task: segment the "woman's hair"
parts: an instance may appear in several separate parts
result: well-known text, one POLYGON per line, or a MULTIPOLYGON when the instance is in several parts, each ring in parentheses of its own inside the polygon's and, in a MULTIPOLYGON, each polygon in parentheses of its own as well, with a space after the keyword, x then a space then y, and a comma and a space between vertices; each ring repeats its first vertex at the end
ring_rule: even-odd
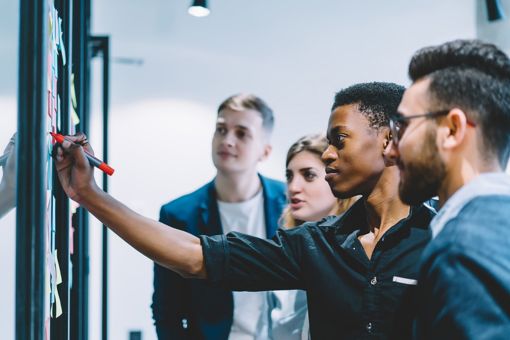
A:
MULTIPOLYGON (((328 142, 326 138, 323 134, 311 134, 300 138, 289 148, 286 159, 286 168, 293 158, 298 154, 304 151, 310 152, 315 155, 320 159, 323 153, 328 146, 328 142)), ((305 221, 296 220, 292 216, 290 207, 288 204, 280 218, 280 226, 287 228, 293 228, 304 223, 305 221)), ((356 199, 354 198, 347 199, 337 199, 336 206, 333 212, 334 215, 338 215, 344 212, 353 204, 356 199)))

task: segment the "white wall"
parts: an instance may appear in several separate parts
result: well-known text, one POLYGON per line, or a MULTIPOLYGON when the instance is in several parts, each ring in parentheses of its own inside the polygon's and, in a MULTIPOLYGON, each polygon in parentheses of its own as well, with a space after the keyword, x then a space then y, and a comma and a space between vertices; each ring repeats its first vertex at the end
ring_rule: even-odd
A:
MULTIPOLYGON (((92 1, 93 33, 110 35, 112 39, 112 57, 143 58, 144 64, 140 67, 112 64, 111 97, 110 161, 117 171, 110 181, 110 192, 134 209, 156 219, 160 205, 199 186, 215 174, 210 161, 210 146, 216 106, 227 96, 240 91, 254 92, 266 100, 276 111, 273 157, 260 167, 263 173, 283 180, 284 153, 291 143, 304 134, 324 130, 334 92, 353 83, 376 80, 407 83, 406 69, 410 56, 418 48, 456 38, 474 38, 494 39, 508 50, 507 21, 488 25, 480 12, 485 10, 482 0, 387 0, 341 1, 337 0, 291 1, 210 0, 211 16, 200 19, 189 16, 186 11, 190 0, 92 1)), ((115 237, 110 235, 110 339, 127 339, 128 329, 142 329, 145 339, 155 339, 149 308, 152 290, 152 263, 115 237)), ((18 0, 3 1, 0 16, 0 149, 8 141, 16 123, 18 0)), ((14 213, 0 221, 0 329, 5 340, 14 338, 14 213)), ((100 339, 100 225, 91 225, 91 250, 90 339, 100 339)), ((99 66, 94 62, 94 111, 92 145, 100 145, 99 66)), ((510 0, 503 0, 503 5, 510 16, 510 0)))
MULTIPOLYGON (((476 2, 476 13, 477 35, 478 38, 483 40, 492 42, 504 50, 506 53, 510 55, 510 20, 508 19, 510 16, 510 0, 500 0, 501 6, 506 15, 503 19, 495 21, 489 22, 487 18, 487 9, 485 5, 485 1, 479 1, 476 2)), ((510 159, 507 165, 506 172, 510 174, 510 159)))
MULTIPOLYGON (((210 161, 210 146, 216 107, 227 96, 240 91, 254 92, 266 100, 276 111, 273 157, 260 167, 263 173, 283 180, 284 154, 292 142, 306 133, 324 131, 334 92, 353 83, 374 80, 407 83, 407 64, 411 55, 418 48, 456 38, 472 38, 476 36, 475 1, 457 0, 410 1, 406 0, 327 1, 210 0, 211 16, 200 19, 187 15, 188 0, 170 1, 166 0, 130 1, 111 0, 93 2, 93 31, 98 34, 109 34, 112 39, 112 57, 143 58, 144 64, 140 67, 114 64, 112 68, 110 149, 111 163, 117 170, 110 183, 111 193, 134 209, 156 219, 160 205, 199 186, 215 174, 210 161)), ((152 263, 112 235, 110 257, 110 339, 126 339, 128 329, 142 329, 145 339, 153 339, 155 335, 151 321, 152 263)), ((90 338, 99 338, 99 313, 97 309, 90 338)), ((91 253, 100 253, 99 242, 91 253)))
MULTIPOLYGON (((12 134, 16 131, 17 117, 17 100, 16 96, 17 90, 18 64, 18 45, 19 5, 17 0, 2 1, 0 13, 0 154, 2 154, 12 134)), ((15 209, 0 219, 0 339, 14 339, 15 318, 15 222, 16 210, 15 209)), ((3 171, 0 167, 0 177, 3 171)))
POLYGON ((510 15, 510 0, 500 0, 501 5, 507 16, 502 20, 489 22, 487 18, 487 9, 484 1, 476 1, 476 10, 477 37, 483 40, 492 42, 502 48, 508 53, 510 52, 510 20, 507 19, 510 15))
MULTIPOLYGON (((14 339, 15 319, 15 248, 16 230, 15 226, 16 220, 16 208, 0 218, 0 338, 5 339, 14 339)), ((17 117, 17 105, 15 95, 0 95, 0 154, 3 154, 4 149, 13 133, 16 131, 17 117)), ((3 175, 1 167, 0 169, 0 176, 3 175)))

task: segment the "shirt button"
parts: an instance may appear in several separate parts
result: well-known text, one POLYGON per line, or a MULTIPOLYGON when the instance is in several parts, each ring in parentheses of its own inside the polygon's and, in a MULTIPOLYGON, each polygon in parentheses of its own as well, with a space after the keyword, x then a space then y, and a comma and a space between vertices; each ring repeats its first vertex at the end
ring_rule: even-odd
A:
POLYGON ((184 317, 181 321, 182 323, 182 327, 183 329, 187 329, 188 327, 188 320, 185 318, 184 317))
POLYGON ((374 276, 371 280, 371 282, 370 280, 371 285, 376 285, 377 283, 377 278, 374 276))
POLYGON ((367 322, 366 328, 367 332, 371 333, 373 328, 373 326, 371 322, 369 322, 368 324, 367 322))

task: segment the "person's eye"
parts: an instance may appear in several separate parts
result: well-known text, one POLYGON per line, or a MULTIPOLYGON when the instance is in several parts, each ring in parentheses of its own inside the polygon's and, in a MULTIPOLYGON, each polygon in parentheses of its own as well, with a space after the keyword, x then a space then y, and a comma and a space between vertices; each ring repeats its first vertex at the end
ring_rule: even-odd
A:
POLYGON ((314 172, 309 170, 304 172, 303 177, 304 177, 306 181, 310 182, 314 180, 317 178, 317 174, 314 172))
POLYGON ((403 135, 408 125, 408 121, 406 120, 396 121, 396 129, 398 138, 401 138, 403 135))
POLYGON ((337 134, 335 137, 335 139, 332 144, 339 149, 343 148, 345 143, 346 135, 344 134, 337 134))
POLYGON ((243 139, 247 136, 246 135, 245 131, 241 130, 238 130, 236 133, 237 138, 242 139, 243 139))
POLYGON ((290 183, 292 181, 293 175, 291 171, 287 171, 285 175, 287 183, 290 183))
POLYGON ((404 129, 407 125, 409 120, 404 116, 402 115, 397 115, 396 117, 395 115, 394 122, 396 123, 397 127, 401 128, 404 127, 404 129))
POLYGON ((217 126, 216 129, 216 133, 217 133, 221 135, 222 135, 226 134, 226 130, 227 132, 226 128, 225 128, 221 126, 217 126))

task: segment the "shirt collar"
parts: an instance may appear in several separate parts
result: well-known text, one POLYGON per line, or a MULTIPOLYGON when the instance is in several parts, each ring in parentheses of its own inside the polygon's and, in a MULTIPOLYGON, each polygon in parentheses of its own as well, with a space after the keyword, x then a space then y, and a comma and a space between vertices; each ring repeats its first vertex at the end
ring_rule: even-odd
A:
MULTIPOLYGON (((336 227, 333 230, 339 238, 343 239, 340 244, 342 248, 348 248, 352 247, 353 243, 361 233, 366 232, 369 228, 366 219, 366 213, 363 199, 359 199, 341 218, 334 219, 332 227, 336 227)), ((422 213, 421 215, 422 209, 427 209, 422 205, 418 206, 411 206, 409 215, 398 222, 388 230, 384 236, 384 238, 390 237, 391 238, 403 228, 409 227, 415 224, 417 224, 415 219, 421 219, 422 213)))
POLYGON ((465 205, 470 201, 476 197, 501 194, 504 195, 510 195, 510 176, 504 173, 485 173, 478 176, 466 184, 454 193, 448 200, 431 222, 432 236, 434 238, 442 231, 447 222, 456 217, 465 205))

